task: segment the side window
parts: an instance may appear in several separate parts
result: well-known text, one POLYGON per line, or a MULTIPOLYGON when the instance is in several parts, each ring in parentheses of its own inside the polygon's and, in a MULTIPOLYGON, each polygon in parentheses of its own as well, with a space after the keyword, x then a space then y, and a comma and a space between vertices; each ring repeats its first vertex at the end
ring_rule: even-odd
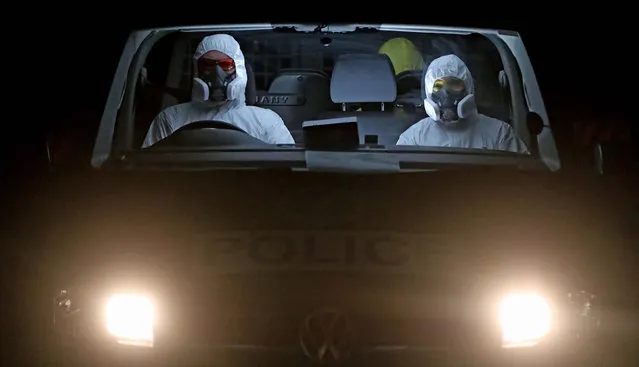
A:
POLYGON ((170 86, 170 81, 171 55, 178 34, 167 36, 158 41, 153 47, 148 54, 137 84, 135 100, 134 121, 135 127, 134 146, 140 146, 152 121, 159 112, 166 106, 165 101, 168 97, 173 98, 173 104, 177 103, 176 99, 167 93, 166 86, 170 86))
POLYGON ((467 64, 474 78, 476 95, 477 106, 480 113, 496 118, 508 123, 512 123, 510 94, 508 91, 508 82, 503 71, 503 67, 499 53, 491 41, 484 37, 478 35, 469 37, 468 48, 468 59, 467 64))

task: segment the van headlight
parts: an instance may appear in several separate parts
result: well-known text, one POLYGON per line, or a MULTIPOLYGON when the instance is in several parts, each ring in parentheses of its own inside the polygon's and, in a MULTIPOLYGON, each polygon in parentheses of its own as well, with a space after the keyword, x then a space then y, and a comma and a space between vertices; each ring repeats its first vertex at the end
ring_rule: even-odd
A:
POLYGON ((547 300, 540 296, 535 294, 509 294, 501 300, 499 314, 500 322, 502 333, 502 347, 506 348, 527 347, 536 345, 547 336, 551 329, 552 319, 551 308, 547 300))
POLYGON ((154 308, 152 302, 149 298, 140 295, 128 294, 118 294, 113 296, 107 301, 106 308, 106 327, 109 333, 115 338, 118 343, 122 344, 138 346, 152 347, 154 339, 154 308))

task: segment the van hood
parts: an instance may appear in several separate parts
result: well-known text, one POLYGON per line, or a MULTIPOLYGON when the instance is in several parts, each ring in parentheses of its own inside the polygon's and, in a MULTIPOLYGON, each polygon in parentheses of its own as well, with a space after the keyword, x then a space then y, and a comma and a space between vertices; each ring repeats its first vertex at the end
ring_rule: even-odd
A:
POLYGON ((68 194, 57 197, 52 206, 57 211, 49 238, 56 240, 57 267, 65 272, 65 284, 72 284, 90 300, 115 289, 144 289, 158 297, 166 333, 205 343, 282 346, 297 346, 296 328, 304 317, 318 310, 341 310, 351 315, 370 345, 454 344, 459 334, 475 338, 477 330, 497 330, 493 313, 500 294, 515 289, 535 289, 562 301, 571 290, 604 289, 614 276, 610 271, 616 250, 600 251, 607 224, 583 193, 560 184, 555 177, 536 173, 475 173, 449 172, 390 175, 361 175, 259 171, 222 171, 207 173, 135 173, 101 174, 89 185, 86 178, 57 187, 68 194), (426 319, 431 328, 442 328, 439 334, 419 332, 426 319), (448 326, 463 324, 464 332, 448 326), (605 268, 609 276, 600 276, 605 268))
POLYGON ((63 247, 85 264, 98 268, 113 263, 147 263, 152 259, 171 263, 194 256, 206 264, 218 261, 217 271, 234 272, 315 270, 379 272, 421 273, 458 266, 462 269, 472 269, 467 262, 538 262, 544 264, 586 264, 589 256, 603 267, 602 244, 611 238, 616 223, 597 202, 596 192, 571 185, 551 174, 512 172, 475 172, 471 175, 461 172, 372 175, 361 175, 267 171, 220 171, 207 173, 137 173, 99 174, 94 180, 84 177, 59 183, 56 199, 52 202, 52 212, 65 213, 48 218, 59 249, 63 247))

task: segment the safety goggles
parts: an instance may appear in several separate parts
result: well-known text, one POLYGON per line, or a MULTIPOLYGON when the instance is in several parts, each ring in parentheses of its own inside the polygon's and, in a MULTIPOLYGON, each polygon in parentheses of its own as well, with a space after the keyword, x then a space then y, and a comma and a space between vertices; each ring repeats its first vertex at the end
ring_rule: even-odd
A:
POLYGON ((464 92, 466 88, 464 83, 461 79, 453 77, 445 77, 436 80, 433 85, 433 89, 432 92, 435 93, 445 88, 449 91, 455 92, 457 93, 464 92))
POLYGON ((218 66, 224 71, 228 72, 235 68, 235 62, 231 59, 223 59, 217 60, 205 58, 203 57, 198 60, 197 65, 199 73, 207 74, 215 71, 218 66))

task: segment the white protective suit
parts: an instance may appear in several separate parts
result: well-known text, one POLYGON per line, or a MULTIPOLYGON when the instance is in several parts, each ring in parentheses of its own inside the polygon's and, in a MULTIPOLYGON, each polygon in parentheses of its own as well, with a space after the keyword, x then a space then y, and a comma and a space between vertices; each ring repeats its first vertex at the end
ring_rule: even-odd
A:
POLYGON ((463 61, 458 57, 452 54, 437 58, 431 62, 425 74, 425 89, 426 97, 424 104, 428 116, 410 127, 400 135, 396 145, 411 145, 460 148, 471 148, 506 151, 529 154, 528 149, 509 124, 494 118, 479 114, 476 107, 474 97, 474 83, 471 73, 463 61), (434 82, 442 77, 455 77, 461 79, 464 83, 469 95, 458 103, 457 110, 460 119, 455 122, 441 122, 438 108, 431 98, 434 82))
POLYGON ((214 50, 225 53, 234 60, 236 71, 236 78, 228 84, 227 95, 227 102, 220 105, 207 100, 196 100, 209 93, 196 90, 202 87, 200 83, 194 82, 193 101, 169 107, 158 114, 151 124, 143 143, 143 148, 150 146, 170 135, 179 128, 192 122, 207 120, 216 120, 229 123, 242 129, 250 135, 265 142, 273 144, 295 144, 294 139, 278 114, 271 110, 254 106, 247 106, 245 102, 245 93, 247 82, 247 74, 244 57, 239 44, 232 36, 224 34, 217 34, 203 38, 192 57, 196 61, 207 52, 214 50))

